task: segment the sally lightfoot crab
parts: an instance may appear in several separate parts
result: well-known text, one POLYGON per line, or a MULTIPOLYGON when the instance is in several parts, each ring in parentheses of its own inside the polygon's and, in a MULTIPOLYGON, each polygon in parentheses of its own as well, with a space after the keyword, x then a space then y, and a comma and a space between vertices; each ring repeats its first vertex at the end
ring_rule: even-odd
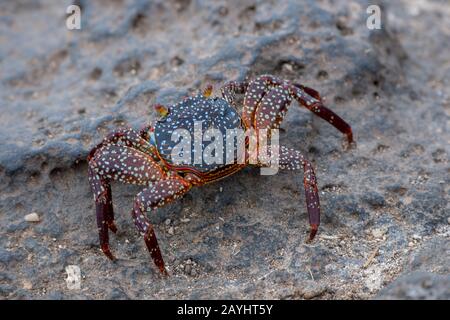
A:
MULTIPOLYGON (((225 164, 198 162, 180 165, 171 160, 171 154, 176 146, 172 135, 180 128, 194 135, 194 122, 202 122, 205 128, 214 127, 222 132, 226 129, 240 128, 244 130, 251 129, 255 131, 278 128, 285 115, 290 104, 294 100, 331 124, 340 131, 345 134, 349 143, 353 142, 351 127, 335 113, 324 106, 318 92, 303 85, 265 74, 249 82, 229 82, 221 88, 222 98, 211 98, 211 88, 196 96, 186 98, 181 102, 169 108, 159 105, 156 108, 163 117, 153 126, 147 126, 138 132, 132 129, 120 129, 111 133, 91 151, 88 157, 89 166, 88 170, 90 184, 94 196, 101 249, 108 258, 115 259, 109 248, 109 231, 116 232, 110 182, 114 180, 144 186, 143 190, 135 197, 131 215, 138 230, 143 234, 146 245, 155 264, 163 274, 167 273, 154 229, 146 214, 182 196, 195 186, 200 186, 218 180, 235 173, 250 164, 246 155, 243 163, 229 163, 225 164), (235 94, 244 94, 242 113, 235 109, 235 94)), ((303 169, 305 196, 310 226, 309 242, 313 240, 317 232, 320 221, 320 206, 316 178, 312 165, 299 151, 281 146, 278 159, 280 168, 294 170, 303 169)), ((264 163, 256 163, 255 166, 264 166, 264 163)), ((249 148, 248 139, 245 148, 249 148)))

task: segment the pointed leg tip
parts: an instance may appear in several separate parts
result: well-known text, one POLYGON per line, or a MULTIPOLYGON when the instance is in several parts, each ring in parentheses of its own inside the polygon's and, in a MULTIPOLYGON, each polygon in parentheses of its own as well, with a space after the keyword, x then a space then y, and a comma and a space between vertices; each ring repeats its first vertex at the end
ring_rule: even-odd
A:
POLYGON ((117 260, 117 258, 111 253, 105 253, 105 254, 112 262, 116 262, 117 260))
POLYGON ((117 259, 116 258, 111 252, 109 248, 109 246, 105 245, 104 244, 101 248, 103 253, 112 261, 115 262, 117 259))
POLYGON ((350 144, 354 142, 353 137, 353 133, 351 132, 347 134, 347 139, 350 144))
POLYGON ((353 140, 346 139, 348 140, 343 143, 343 149, 346 151, 354 149, 356 149, 357 145, 355 141, 353 140))
POLYGON ((160 271, 163 277, 166 278, 170 276, 166 268, 164 267, 159 269, 161 270, 160 271))
POLYGON ((353 138, 353 132, 351 131, 346 134, 347 140, 347 141, 349 148, 351 148, 356 147, 356 143, 353 138))
POLYGON ((153 260, 155 264, 159 270, 161 274, 165 277, 168 277, 169 275, 169 274, 166 268, 165 269, 165 264, 161 256, 160 258, 154 259, 153 260))
POLYGON ((117 227, 114 222, 111 222, 108 226, 111 232, 115 233, 116 234, 118 230, 117 227))
POLYGON ((309 243, 311 243, 315 237, 317 233, 318 229, 318 225, 312 225, 311 228, 309 237, 306 242, 309 243))

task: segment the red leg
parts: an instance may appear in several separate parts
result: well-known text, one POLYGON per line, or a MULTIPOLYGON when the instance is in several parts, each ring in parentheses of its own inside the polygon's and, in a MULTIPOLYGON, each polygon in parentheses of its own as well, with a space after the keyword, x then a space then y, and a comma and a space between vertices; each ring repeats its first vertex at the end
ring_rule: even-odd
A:
POLYGON ((255 115, 256 110, 264 96, 269 89, 270 83, 268 80, 268 76, 261 76, 250 82, 245 93, 244 101, 244 105, 242 113, 242 117, 247 127, 248 128, 252 127, 254 123, 255 115))
POLYGON ((313 89, 304 86, 299 84, 295 84, 290 87, 293 97, 302 105, 311 111, 316 115, 332 124, 334 127, 347 136, 348 143, 353 143, 353 136, 351 127, 339 116, 331 110, 324 106, 321 98, 318 92, 313 89))
POLYGON ((130 128, 122 128, 112 132, 108 134, 102 142, 92 149, 88 157, 88 162, 100 148, 103 148, 111 145, 122 146, 133 148, 147 154, 152 155, 155 153, 155 147, 148 142, 148 132, 152 130, 151 126, 145 126, 138 132, 130 128))
POLYGON ((155 183, 150 187, 145 189, 136 196, 136 199, 131 213, 136 225, 137 229, 144 235, 144 239, 149 252, 155 264, 163 274, 167 275, 163 259, 153 227, 146 216, 146 212, 154 210, 158 207, 162 206, 178 198, 187 192, 192 186, 186 181, 179 178, 171 178, 166 180, 161 180, 155 183))
POLYGON ((93 168, 90 165, 88 169, 90 183, 94 194, 98 229, 101 248, 105 255, 112 260, 116 260, 112 254, 109 247, 109 234, 108 229, 116 233, 117 229, 114 223, 114 219, 110 185, 106 181, 101 179, 99 175, 95 173, 93 168))
MULTIPOLYGON (((323 104, 319 93, 314 89, 269 75, 264 75, 257 78, 249 84, 245 95, 243 117, 245 123, 252 125, 257 121, 268 122, 263 119, 257 119, 257 117, 266 116, 273 120, 273 127, 275 127, 281 122, 288 105, 286 96, 296 99, 301 104, 318 116, 327 121, 340 131, 346 135, 349 143, 353 143, 353 136, 351 127, 340 117, 330 109, 326 108, 323 104), (266 112, 261 107, 265 97, 269 92, 275 99, 271 99, 265 104, 270 106, 274 109, 266 112), (277 108, 284 111, 275 116, 269 112, 275 112, 277 108)), ((268 124, 260 124, 261 127, 269 127, 268 124)))
POLYGON ((234 105, 235 99, 235 95, 238 94, 244 94, 248 86, 248 82, 244 82, 230 81, 225 84, 221 89, 222 96, 229 104, 234 105))
POLYGON ((109 238, 108 229, 116 233, 117 228, 114 223, 114 216, 112 203, 111 190, 109 181, 116 180, 131 184, 148 185, 153 181, 162 180, 165 176, 160 167, 153 161, 149 155, 135 149, 128 147, 109 144, 94 150, 89 157, 89 169, 88 167, 89 180, 94 197, 96 208, 97 220, 101 249, 110 259, 115 260, 109 248, 109 238))
POLYGON ((115 233, 117 232, 117 228, 114 221, 114 213, 112 200, 111 187, 108 183, 106 189, 106 195, 107 199, 106 206, 106 214, 105 216, 107 225, 109 230, 115 233))
MULTIPOLYGON (((263 76, 259 78, 257 87, 261 88, 261 82, 265 83, 267 88, 271 88, 260 94, 261 98, 257 104, 254 113, 254 126, 256 129, 267 128, 277 128, 282 120, 292 99, 289 89, 290 85, 288 82, 269 76, 263 76)), ((279 164, 281 169, 297 170, 303 168, 304 172, 304 186, 307 209, 311 228, 309 241, 313 240, 317 232, 320 222, 320 205, 316 178, 314 170, 310 162, 303 157, 300 152, 284 147, 280 147, 279 164)), ((252 88, 252 82, 248 89, 252 88)))
POLYGON ((311 227, 308 241, 312 241, 316 235, 320 222, 320 204, 316 177, 311 163, 305 159, 303 155, 298 151, 281 146, 280 149, 280 155, 279 164, 281 169, 296 170, 303 168, 304 172, 304 184, 306 204, 309 218, 309 222, 311 227))
POLYGON ((254 127, 258 129, 263 128, 278 128, 285 115, 292 100, 291 96, 290 96, 288 91, 283 89, 282 87, 276 87, 266 92, 264 96, 261 100, 255 112, 254 127))

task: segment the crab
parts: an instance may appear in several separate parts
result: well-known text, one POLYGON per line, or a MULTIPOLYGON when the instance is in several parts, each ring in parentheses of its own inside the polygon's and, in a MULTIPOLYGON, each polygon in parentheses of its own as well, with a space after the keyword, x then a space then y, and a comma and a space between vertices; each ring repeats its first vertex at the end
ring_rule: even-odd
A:
MULTIPOLYGON (((342 118, 324 106, 321 97, 317 91, 301 84, 286 80, 270 75, 262 75, 250 81, 230 81, 221 88, 221 97, 212 97, 212 85, 195 96, 187 97, 181 102, 170 107, 156 104, 155 108, 161 116, 155 125, 146 125, 140 131, 129 128, 121 128, 107 135, 88 155, 88 175, 95 202, 98 229, 101 249, 108 258, 116 260, 109 247, 109 231, 116 233, 110 182, 115 181, 143 186, 143 190, 136 195, 131 215, 138 230, 143 236, 147 248, 153 261, 163 275, 168 275, 155 233, 155 229, 146 215, 181 197, 194 187, 201 186, 234 174, 250 164, 247 156, 243 163, 206 164, 202 161, 186 165, 171 161, 170 152, 174 147, 174 142, 171 136, 176 129, 183 128, 193 135, 194 131, 192 122, 201 121, 209 127, 215 126, 222 131, 229 128, 237 128, 258 130, 278 128, 293 100, 328 122, 345 135, 349 145, 353 142, 352 129, 342 118), (236 95, 244 95, 242 110, 238 112, 236 95)), ((297 150, 281 146, 279 150, 279 168, 293 170, 303 169, 303 179, 307 212, 309 217, 310 231, 307 241, 312 241, 317 233, 320 221, 320 206, 316 176, 312 164, 297 150)), ((263 167, 267 163, 257 163, 252 165, 263 167)), ((248 139, 245 148, 249 148, 248 139)))

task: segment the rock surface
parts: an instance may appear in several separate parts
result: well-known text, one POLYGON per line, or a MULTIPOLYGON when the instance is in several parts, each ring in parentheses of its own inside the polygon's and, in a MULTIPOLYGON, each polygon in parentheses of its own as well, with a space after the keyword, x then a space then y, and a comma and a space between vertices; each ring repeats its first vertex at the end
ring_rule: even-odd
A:
POLYGON ((450 300, 450 276, 437 275, 432 273, 420 272, 413 272, 413 273, 402 276, 386 287, 382 289, 380 293, 377 297, 377 299, 401 300, 410 299, 418 300, 429 299, 450 300))
POLYGON ((408 298, 448 298, 448 261, 441 257, 449 242, 449 158, 450 68, 448 58, 450 7, 446 1, 398 1, 382 4, 382 30, 366 29, 368 1, 254 1, 242 0, 232 6, 227 3, 198 0, 158 1, 79 1, 82 11, 82 30, 70 31, 65 28, 65 7, 71 3, 37 0, 0 3, 0 97, 2 114, 0 122, 0 297, 11 299, 35 298, 58 299, 106 299, 221 298, 342 299, 385 297, 408 298), (163 280, 151 261, 128 213, 138 187, 113 184, 113 195, 119 233, 111 238, 112 250, 120 260, 112 264, 99 250, 93 202, 88 183, 86 157, 89 151, 109 131, 120 126, 139 127, 156 119, 150 104, 171 104, 211 83, 217 88, 227 80, 239 80, 265 73, 299 81, 320 91, 327 105, 352 124, 357 143, 356 149, 345 150, 342 137, 333 127, 293 104, 283 124, 282 143, 299 150, 315 164, 322 202, 322 224, 316 242, 305 244, 308 228, 301 173, 281 172, 274 176, 260 176, 258 170, 250 168, 224 180, 190 192, 183 199, 152 214, 161 247, 172 276, 163 280), (65 267, 76 264, 81 270, 81 290, 67 289, 65 267), (27 223, 23 217, 30 212, 40 212, 40 223, 27 223), (435 290, 416 289, 425 277, 435 290))

